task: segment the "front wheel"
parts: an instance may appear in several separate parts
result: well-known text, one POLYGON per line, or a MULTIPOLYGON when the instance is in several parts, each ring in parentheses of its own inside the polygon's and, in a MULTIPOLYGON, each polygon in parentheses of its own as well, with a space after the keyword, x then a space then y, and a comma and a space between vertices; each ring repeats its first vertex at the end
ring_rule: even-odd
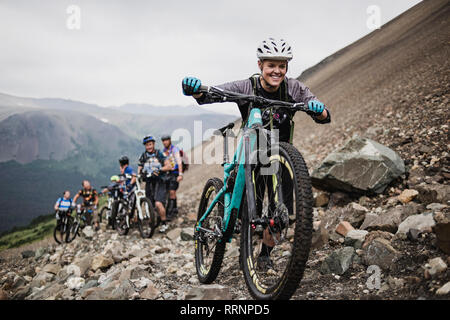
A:
POLYGON ((107 218, 111 215, 109 214, 108 213, 109 208, 106 206, 104 206, 101 210, 98 216, 98 222, 101 223, 102 223, 103 219, 103 217, 107 218))
POLYGON ((195 251, 195 257, 196 269, 199 281, 204 284, 210 284, 215 280, 220 270, 225 252, 226 242, 214 235, 217 230, 222 230, 223 219, 224 215, 224 196, 219 198, 209 215, 201 223, 202 230, 198 231, 196 230, 200 220, 217 195, 219 191, 223 186, 223 182, 218 178, 210 178, 207 182, 204 188, 200 201, 196 226, 194 231, 195 251))
POLYGON ((253 298, 258 299, 282 300, 289 299, 295 292, 302 278, 310 250, 312 233, 313 199, 310 179, 307 167, 300 152, 290 144, 281 142, 279 146, 279 155, 270 155, 270 164, 279 169, 270 174, 262 174, 263 166, 246 165, 246 171, 251 170, 246 175, 247 211, 242 213, 241 246, 240 264, 243 271, 246 284, 253 298))
POLYGON ((139 199, 139 204, 142 211, 143 218, 142 221, 138 215, 138 225, 139 231, 143 239, 144 238, 150 238, 153 236, 156 226, 156 215, 155 210, 152 205, 149 199, 145 198, 139 199))

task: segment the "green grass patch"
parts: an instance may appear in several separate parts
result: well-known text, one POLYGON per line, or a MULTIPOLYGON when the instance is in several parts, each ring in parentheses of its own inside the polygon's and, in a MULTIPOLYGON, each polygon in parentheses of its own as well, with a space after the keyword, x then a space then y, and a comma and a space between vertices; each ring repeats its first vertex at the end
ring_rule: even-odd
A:
POLYGON ((36 218, 27 226, 14 228, 10 231, 3 233, 0 237, 0 251, 11 248, 15 248, 25 244, 31 243, 35 241, 41 240, 52 234, 53 230, 56 225, 56 220, 54 214, 46 216, 40 216, 36 218))

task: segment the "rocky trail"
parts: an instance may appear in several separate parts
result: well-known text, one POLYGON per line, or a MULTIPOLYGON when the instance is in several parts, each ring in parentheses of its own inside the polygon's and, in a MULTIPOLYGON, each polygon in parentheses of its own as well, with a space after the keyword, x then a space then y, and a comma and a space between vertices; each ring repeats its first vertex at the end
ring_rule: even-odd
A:
MULTIPOLYGON (((393 179, 381 193, 356 194, 333 190, 313 189, 315 199, 313 244, 303 279, 292 299, 450 299, 450 148, 449 133, 450 35, 450 6, 448 1, 437 0, 422 2, 382 28, 330 57, 327 62, 304 79, 314 93, 330 106, 333 122, 328 125, 317 125, 304 115, 297 115, 294 145, 302 152, 311 174, 330 154, 356 136, 372 140, 396 152, 403 161, 404 173, 393 179)), ((72 243, 59 246, 49 241, 33 246, 0 252, 0 299, 250 299, 239 264, 239 235, 228 246, 221 272, 214 285, 201 286, 196 277, 192 236, 202 187, 209 177, 222 176, 220 165, 192 165, 180 187, 178 198, 180 212, 177 220, 172 222, 168 233, 164 235, 157 233, 150 239, 141 239, 136 229, 124 238, 104 227, 97 233, 87 230, 72 243)))

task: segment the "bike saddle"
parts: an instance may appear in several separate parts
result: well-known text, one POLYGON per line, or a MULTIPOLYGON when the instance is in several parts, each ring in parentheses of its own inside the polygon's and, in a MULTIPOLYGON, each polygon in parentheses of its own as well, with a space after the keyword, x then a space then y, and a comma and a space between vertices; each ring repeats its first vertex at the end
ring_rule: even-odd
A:
POLYGON ((225 134, 228 129, 232 129, 234 127, 234 123, 233 122, 221 128, 214 131, 215 136, 216 135, 220 135, 219 134, 223 136, 225 136, 225 134))

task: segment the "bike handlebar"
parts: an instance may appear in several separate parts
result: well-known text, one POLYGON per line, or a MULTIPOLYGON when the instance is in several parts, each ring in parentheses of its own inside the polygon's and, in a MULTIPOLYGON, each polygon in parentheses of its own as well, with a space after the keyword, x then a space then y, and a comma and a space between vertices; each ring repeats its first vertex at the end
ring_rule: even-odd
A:
POLYGON ((267 99, 259 96, 249 95, 242 94, 222 89, 217 87, 211 86, 206 86, 202 85, 199 89, 199 93, 208 94, 221 98, 223 102, 235 102, 241 100, 261 105, 260 109, 270 108, 279 109, 277 108, 287 109, 295 112, 300 111, 307 112, 308 109, 303 102, 297 103, 293 103, 275 100, 267 99))

